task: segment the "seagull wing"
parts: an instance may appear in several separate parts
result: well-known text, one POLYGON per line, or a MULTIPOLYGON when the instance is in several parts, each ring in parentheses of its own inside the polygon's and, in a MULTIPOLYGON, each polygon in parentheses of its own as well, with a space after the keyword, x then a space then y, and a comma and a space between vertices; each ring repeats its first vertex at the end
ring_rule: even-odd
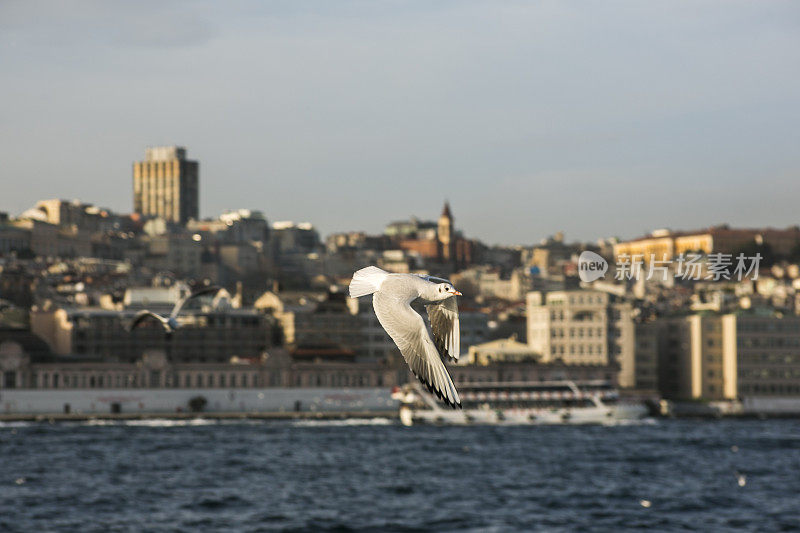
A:
POLYGON ((417 275, 423 279, 432 283, 451 283, 450 280, 442 278, 426 275, 417 275))
POLYGON ((458 360, 460 353, 460 326, 457 303, 455 296, 443 300, 426 305, 426 308, 431 326, 433 338, 440 353, 447 355, 453 360, 458 360))
POLYGON ((461 402, 453 381, 444 365, 437 349, 428 332, 422 317, 404 301, 376 291, 373 297, 373 304, 378 320, 396 344, 415 376, 443 401, 454 408, 461 407, 461 402))
POLYGON ((176 318, 179 314, 185 304, 190 300, 203 295, 213 294, 219 291, 221 287, 214 286, 210 286, 199 289, 182 299, 177 302, 170 315, 171 318, 176 318))
POLYGON ((165 322, 164 318, 157 314, 147 310, 142 310, 137 313, 127 328, 129 332, 134 330, 136 328, 142 323, 147 320, 153 319, 159 322, 163 326, 165 322))

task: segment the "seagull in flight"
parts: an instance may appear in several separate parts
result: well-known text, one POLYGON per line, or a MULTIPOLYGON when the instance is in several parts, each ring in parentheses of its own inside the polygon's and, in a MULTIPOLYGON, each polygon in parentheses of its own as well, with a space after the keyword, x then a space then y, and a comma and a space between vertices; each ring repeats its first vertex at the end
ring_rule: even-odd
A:
POLYGON ((221 290, 219 286, 204 287, 181 298, 175 305, 169 316, 163 316, 148 310, 142 310, 137 313, 127 328, 130 333, 146 320, 155 320, 161 324, 168 336, 180 327, 177 318, 184 305, 190 300, 200 296, 214 294, 221 290))
POLYGON ((349 286, 350 296, 354 298, 373 294, 373 306, 378 320, 400 350, 405 360, 416 377, 432 392, 448 405, 454 408, 461 408, 461 402, 455 386, 443 362, 445 356, 457 361, 460 353, 460 329, 457 304, 455 297, 461 295, 448 280, 422 275, 389 273, 373 266, 356 271, 349 286), (413 301, 420 301, 425 305, 433 338, 429 333, 422 316, 411 307, 413 301))

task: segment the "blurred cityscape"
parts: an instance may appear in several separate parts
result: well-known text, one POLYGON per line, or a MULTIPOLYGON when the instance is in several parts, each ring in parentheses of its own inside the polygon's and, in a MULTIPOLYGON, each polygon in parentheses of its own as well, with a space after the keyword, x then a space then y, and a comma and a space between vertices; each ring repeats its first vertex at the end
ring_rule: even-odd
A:
MULTIPOLYGON (((353 271, 371 264, 392 272, 429 274, 449 278, 464 295, 459 301, 463 356, 449 367, 456 385, 486 382, 526 382, 564 379, 608 381, 628 395, 658 402, 669 399, 688 413, 800 413, 800 229, 714 227, 676 231, 660 230, 633 240, 604 239, 597 242, 570 242, 559 233, 527 245, 509 246, 479 242, 457 224, 458 206, 443 201, 442 213, 422 213, 401 221, 387 221, 383 234, 373 235, 357 230, 321 237, 312 222, 271 221, 260 210, 240 209, 202 219, 199 212, 200 164, 190 159, 184 147, 148 147, 143 160, 133 164, 132 213, 119 213, 79 200, 44 199, 15 215, 0 212, 0 413, 26 411, 24 401, 8 395, 10 391, 178 389, 202 390, 308 388, 393 388, 413 379, 395 346, 375 318, 369 298, 349 299, 346 290, 353 271), (178 318, 182 327, 169 339, 156 324, 127 333, 125 326, 141 309, 167 313, 182 296, 205 285, 220 285, 222 292, 187 307, 178 318), (761 259, 757 269, 744 276, 711 276, 710 263, 721 254, 734 259, 740 254, 761 259), (579 279, 579 256, 590 250, 610 264, 607 276, 587 284, 579 279), (620 266, 639 256, 644 271, 656 260, 666 265, 666 276, 616 276, 620 266), (700 274, 692 279, 677 272, 685 253, 699 258, 700 274)), ((97 410, 123 410, 113 398, 97 410)))

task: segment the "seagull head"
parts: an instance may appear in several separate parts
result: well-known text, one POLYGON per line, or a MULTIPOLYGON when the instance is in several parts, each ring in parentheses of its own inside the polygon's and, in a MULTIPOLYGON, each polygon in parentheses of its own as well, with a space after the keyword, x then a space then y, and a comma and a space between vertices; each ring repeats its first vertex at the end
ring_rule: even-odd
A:
POLYGON ((459 296, 463 294, 458 291, 449 283, 442 283, 437 285, 437 294, 438 300, 443 300, 450 297, 455 296, 459 296))

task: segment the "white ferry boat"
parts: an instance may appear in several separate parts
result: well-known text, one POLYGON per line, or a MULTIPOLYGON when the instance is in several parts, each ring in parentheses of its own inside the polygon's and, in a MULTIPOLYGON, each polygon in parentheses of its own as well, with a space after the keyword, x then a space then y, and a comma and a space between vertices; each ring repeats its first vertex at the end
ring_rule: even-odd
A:
POLYGON ((400 400, 400 419, 403 424, 409 426, 415 423, 469 425, 604 424, 613 424, 645 417, 649 413, 647 408, 642 402, 629 403, 621 401, 617 390, 604 381, 575 382, 571 381, 550 381, 552 382, 522 383, 474 383, 457 385, 464 409, 454 410, 444 405, 433 395, 415 382, 393 392, 393 398, 400 400))

